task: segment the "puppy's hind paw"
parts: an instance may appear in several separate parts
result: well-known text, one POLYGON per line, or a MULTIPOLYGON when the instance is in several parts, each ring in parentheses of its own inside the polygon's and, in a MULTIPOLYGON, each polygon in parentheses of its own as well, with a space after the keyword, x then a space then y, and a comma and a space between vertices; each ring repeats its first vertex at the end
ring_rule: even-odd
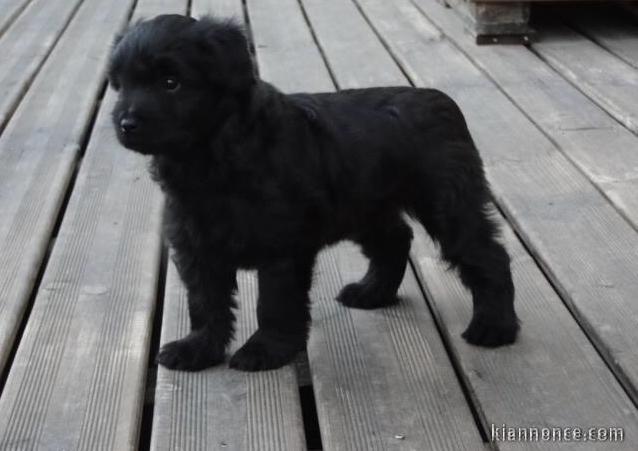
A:
POLYGON ((214 344, 207 335, 198 331, 194 331, 187 336, 179 340, 168 343, 161 348, 157 357, 157 362, 167 368, 176 370, 197 371, 213 366, 222 362, 224 358, 224 353, 223 346, 219 346, 214 344))
POLYGON ((298 352, 302 350, 305 344, 305 340, 301 341, 298 339, 286 340, 270 337, 258 330, 230 359, 229 366, 234 369, 252 372, 279 368, 293 361, 298 352))
POLYGON ((336 298, 337 301, 343 305, 350 308, 367 309, 373 309, 391 306, 399 302, 399 298, 394 294, 387 294, 371 285, 359 282, 346 285, 340 292, 336 298))
POLYGON ((475 316, 470 323, 467 329, 462 333, 462 337, 469 343, 474 345, 493 348, 514 343, 516 340, 517 334, 520 328, 518 322, 515 318, 513 320, 498 322, 489 322, 475 316))

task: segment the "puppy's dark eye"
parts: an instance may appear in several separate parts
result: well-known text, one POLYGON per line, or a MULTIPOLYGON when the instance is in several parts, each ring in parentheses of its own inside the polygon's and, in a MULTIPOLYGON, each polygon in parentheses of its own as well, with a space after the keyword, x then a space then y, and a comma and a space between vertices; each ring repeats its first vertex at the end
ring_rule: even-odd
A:
POLYGON ((173 91, 177 90, 180 86, 180 84, 176 77, 165 77, 162 81, 162 85, 165 90, 168 91, 173 91))

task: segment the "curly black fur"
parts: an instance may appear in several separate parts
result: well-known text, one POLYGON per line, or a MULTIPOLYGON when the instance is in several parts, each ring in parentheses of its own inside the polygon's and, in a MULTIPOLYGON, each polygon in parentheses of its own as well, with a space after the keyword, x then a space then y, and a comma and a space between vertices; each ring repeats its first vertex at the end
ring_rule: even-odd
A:
POLYGON ((233 333, 235 278, 238 268, 257 268, 259 276, 258 330, 230 360, 231 367, 247 370, 275 369, 289 362, 306 344, 310 320, 308 296, 316 254, 325 246, 347 238, 360 244, 371 264, 362 281, 344 287, 336 300, 349 307, 369 309, 393 304, 405 271, 412 234, 402 217, 403 211, 419 220, 441 248, 443 258, 459 271, 461 279, 473 294, 474 315, 463 336, 471 343, 491 347, 514 342, 518 328, 508 253, 496 240, 497 228, 486 213, 491 198, 479 156, 458 106, 446 95, 436 90, 403 87, 350 90, 332 93, 286 95, 256 77, 245 37, 235 23, 208 18, 197 20, 173 14, 135 24, 114 44, 109 81, 121 94, 112 115, 119 139, 125 147, 152 156, 152 172, 167 197, 165 232, 174 251, 176 266, 187 289, 192 331, 187 337, 163 346, 158 358, 161 364, 174 369, 198 370, 221 362, 233 333))

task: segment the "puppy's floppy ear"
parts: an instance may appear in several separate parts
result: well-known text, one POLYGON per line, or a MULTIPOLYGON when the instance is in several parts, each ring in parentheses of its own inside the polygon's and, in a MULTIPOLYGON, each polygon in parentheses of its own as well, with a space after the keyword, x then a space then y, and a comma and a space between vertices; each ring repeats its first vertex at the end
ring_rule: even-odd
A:
POLYGON ((111 86, 115 91, 119 90, 119 85, 114 76, 114 72, 116 71, 116 62, 115 53, 118 46, 124 37, 128 30, 126 29, 122 31, 117 33, 113 38, 110 50, 110 54, 107 71, 107 77, 109 82, 111 86))
POLYGON ((200 19, 197 25, 200 33, 201 43, 206 54, 210 65, 207 69, 211 78, 214 83, 226 86, 234 91, 241 91, 250 87, 257 80, 249 49, 248 42, 241 26, 235 20, 219 20, 210 16, 205 16, 200 19))

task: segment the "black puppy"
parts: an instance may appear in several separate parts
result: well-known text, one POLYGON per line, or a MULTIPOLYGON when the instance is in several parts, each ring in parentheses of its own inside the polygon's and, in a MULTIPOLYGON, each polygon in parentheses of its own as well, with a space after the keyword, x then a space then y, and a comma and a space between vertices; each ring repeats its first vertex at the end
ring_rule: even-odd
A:
POLYGON ((508 254, 495 239, 497 228, 487 215, 491 196, 479 156, 457 104, 437 90, 400 87, 351 90, 335 93, 286 95, 256 77, 244 34, 232 22, 167 15, 135 24, 114 45, 109 76, 112 87, 121 93, 112 115, 119 140, 127 148, 152 156, 152 173, 167 196, 165 227, 181 279, 187 287, 192 333, 163 347, 158 357, 160 364, 174 369, 197 370, 220 363, 233 333, 236 275, 238 268, 257 268, 259 277, 258 330, 230 360, 230 367, 246 370, 262 370, 284 366, 306 345, 310 320, 308 296, 316 254, 325 246, 347 238, 360 244, 371 265, 362 281, 344 287, 336 300, 348 307, 371 309, 395 304, 407 262, 412 232, 402 218, 403 211, 419 220, 441 247, 443 258, 459 271, 462 281, 473 294, 473 319, 463 335, 469 343, 492 347, 514 342, 518 328, 508 254))

